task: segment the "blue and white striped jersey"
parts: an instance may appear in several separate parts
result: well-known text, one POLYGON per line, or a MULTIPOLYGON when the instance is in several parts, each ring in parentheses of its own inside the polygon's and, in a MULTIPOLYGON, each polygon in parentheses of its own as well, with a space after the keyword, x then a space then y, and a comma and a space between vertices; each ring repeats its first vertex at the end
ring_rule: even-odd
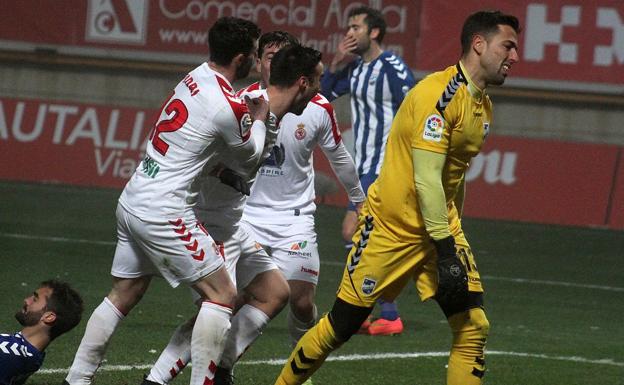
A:
POLYGON ((24 383, 27 378, 41 367, 46 353, 41 352, 27 341, 20 332, 13 334, 0 334, 0 385, 19 385, 24 383))
POLYGON ((415 79, 411 71, 401 58, 385 50, 379 57, 366 64, 360 57, 344 69, 333 74, 326 70, 321 80, 321 93, 330 101, 349 92, 351 96, 352 126, 354 131, 355 145, 355 161, 359 175, 378 175, 383 159, 387 139, 393 118, 406 94, 415 84, 415 79))

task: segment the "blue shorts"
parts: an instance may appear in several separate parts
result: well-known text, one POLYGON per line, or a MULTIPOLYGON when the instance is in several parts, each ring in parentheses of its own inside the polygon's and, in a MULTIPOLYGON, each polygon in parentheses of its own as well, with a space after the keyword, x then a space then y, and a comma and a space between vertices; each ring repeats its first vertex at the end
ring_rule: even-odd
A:
MULTIPOLYGON (((366 195, 371 184, 377 179, 378 175, 374 174, 367 174, 363 175, 360 175, 359 177, 362 187, 362 188, 366 195)), ((347 209, 347 210, 352 211, 356 211, 355 209, 355 205, 353 202, 349 202, 347 209)))

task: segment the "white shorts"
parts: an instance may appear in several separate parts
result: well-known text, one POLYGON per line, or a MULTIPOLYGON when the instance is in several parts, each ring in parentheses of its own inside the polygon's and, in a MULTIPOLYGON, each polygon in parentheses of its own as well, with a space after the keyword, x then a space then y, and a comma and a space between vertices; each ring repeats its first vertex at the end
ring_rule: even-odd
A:
POLYGON ((190 284, 217 270, 224 264, 224 258, 219 252, 218 246, 204 228, 199 224, 192 213, 180 218, 166 218, 161 221, 145 221, 127 212, 122 206, 118 205, 116 210, 118 239, 112 266, 111 273, 114 277, 125 278, 135 278, 147 275, 160 275, 165 278, 172 287, 176 287, 181 283, 190 284))
POLYGON ((266 271, 279 269, 273 260, 256 240, 247 232, 245 228, 238 226, 236 232, 224 242, 224 253, 227 268, 231 278, 239 290, 241 290, 248 286, 257 275, 266 271))
POLYGON ((241 221, 241 227, 245 228, 254 239, 266 248, 275 263, 285 276, 287 280, 299 280, 309 282, 317 286, 320 267, 320 263, 316 233, 314 229, 314 219, 312 215, 297 218, 295 223, 276 224, 258 223, 251 223, 245 220, 241 221))
MULTIPOLYGON (((271 270, 276 270, 279 268, 259 243, 255 241, 247 231, 242 226, 237 226, 236 231, 224 242, 216 240, 215 242, 222 251, 225 258, 225 265, 230 277, 237 287, 239 293, 244 290, 258 274, 271 270)), ((206 227, 210 234, 217 238, 224 232, 216 228, 206 227)), ((193 301, 197 301, 201 297, 193 290, 191 290, 193 301)))

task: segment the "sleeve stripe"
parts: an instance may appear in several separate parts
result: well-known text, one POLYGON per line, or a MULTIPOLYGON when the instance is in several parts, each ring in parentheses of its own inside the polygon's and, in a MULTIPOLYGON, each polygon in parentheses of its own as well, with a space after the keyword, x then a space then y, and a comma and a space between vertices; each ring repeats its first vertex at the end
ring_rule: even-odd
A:
POLYGON ((319 94, 318 94, 310 101, 313 103, 323 108, 328 113, 332 126, 332 132, 335 143, 337 146, 341 141, 341 134, 337 124, 333 107, 330 103, 319 94))

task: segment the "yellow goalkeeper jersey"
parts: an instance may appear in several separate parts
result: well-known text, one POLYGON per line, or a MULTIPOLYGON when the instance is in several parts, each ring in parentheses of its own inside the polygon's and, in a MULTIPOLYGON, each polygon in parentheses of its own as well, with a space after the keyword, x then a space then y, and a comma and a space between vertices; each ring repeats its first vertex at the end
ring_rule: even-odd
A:
POLYGON ((457 219, 458 215, 454 208, 454 200, 460 188, 471 159, 478 154, 489 131, 492 114, 492 104, 487 94, 476 87, 468 77, 461 63, 434 73, 421 80, 407 95, 396 115, 392 125, 387 143, 385 159, 378 178, 371 186, 368 193, 367 204, 371 213, 377 220, 377 224, 401 240, 408 240, 426 234, 424 221, 419 207, 413 174, 412 149, 421 149, 447 155, 442 178, 449 215, 449 221, 457 219))

